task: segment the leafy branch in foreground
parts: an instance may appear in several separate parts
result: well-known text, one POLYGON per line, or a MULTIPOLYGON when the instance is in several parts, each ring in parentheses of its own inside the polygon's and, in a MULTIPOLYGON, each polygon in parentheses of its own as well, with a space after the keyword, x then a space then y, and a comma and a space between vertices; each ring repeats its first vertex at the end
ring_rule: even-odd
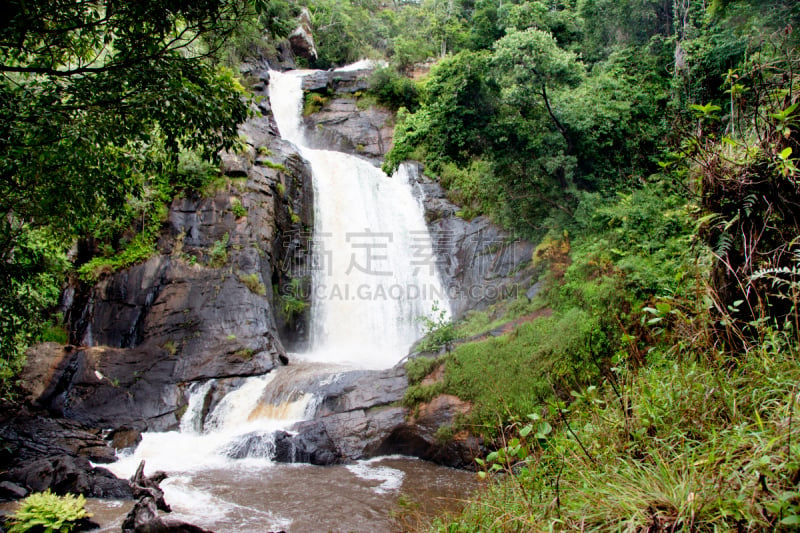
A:
POLYGON ((4 380, 14 371, 26 345, 34 339, 64 275, 63 255, 77 237, 94 237, 104 257, 84 267, 81 275, 88 280, 104 269, 123 267, 147 257, 152 251, 161 220, 159 209, 183 188, 203 185, 196 177, 182 172, 179 154, 191 152, 200 160, 215 163, 221 150, 232 148, 238 141, 237 125, 249 115, 243 89, 231 70, 216 66, 212 60, 243 19, 269 7, 270 1, 213 0, 197 3, 146 0, 137 2, 58 0, 42 3, 11 0, 4 4, 4 18, 0 28, 0 279, 5 290, 0 291, 0 308, 4 316, 0 330, 0 356, 4 380), (30 253, 38 232, 48 232, 48 245, 30 253), (140 230, 142 235, 133 239, 125 232, 140 230))

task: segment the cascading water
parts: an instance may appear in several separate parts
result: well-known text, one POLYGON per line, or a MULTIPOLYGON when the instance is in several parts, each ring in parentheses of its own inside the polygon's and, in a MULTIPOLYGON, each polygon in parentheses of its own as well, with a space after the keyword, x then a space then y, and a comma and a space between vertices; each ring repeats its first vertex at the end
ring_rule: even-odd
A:
POLYGON ((300 118, 303 99, 302 82, 304 72, 270 72, 270 99, 277 124, 283 138, 294 143, 311 165, 314 181, 315 205, 314 262, 311 319, 311 348, 306 357, 311 360, 353 364, 362 368, 388 368, 405 356, 411 344, 421 336, 419 317, 430 315, 434 301, 444 310, 448 304, 435 268, 435 260, 421 205, 414 196, 409 181, 408 170, 404 165, 390 180, 382 171, 363 159, 336 151, 311 149, 307 145, 300 118))
MULTIPOLYGON (((185 509, 178 517, 226 531, 285 529, 297 519, 294 501, 265 503, 262 486, 267 478, 281 484, 302 474, 312 493, 326 494, 326 500, 314 500, 313 507, 322 508, 344 490, 353 492, 348 501, 368 501, 360 491, 368 489, 372 498, 394 491, 403 481, 403 470, 365 462, 327 475, 307 467, 272 464, 269 459, 274 449, 272 433, 314 416, 319 399, 314 396, 314 387, 336 378, 337 373, 350 368, 377 369, 392 367, 406 355, 410 346, 421 334, 419 317, 429 315, 436 301, 440 309, 448 309, 447 300, 435 270, 435 261, 421 206, 412 193, 408 171, 404 166, 391 179, 364 159, 338 152, 312 149, 307 145, 301 122, 303 72, 270 73, 270 98, 274 116, 283 138, 293 143, 312 167, 315 202, 311 322, 311 347, 307 353, 294 355, 292 364, 263 376, 247 378, 208 412, 208 399, 217 383, 211 381, 193 385, 179 432, 145 434, 135 453, 110 466, 117 475, 130 477, 141 459, 147 460, 148 472, 161 468, 174 476, 163 485, 168 500, 185 509), (292 518, 273 515, 273 509, 289 512, 292 518), (222 516, 205 517, 211 506, 222 516), (225 482, 236 495, 227 495, 225 482)), ((312 526, 296 526, 305 531, 330 530, 311 520, 312 526)), ((385 512, 385 503, 374 503, 365 513, 385 512)), ((354 511, 342 509, 340 521, 351 520, 354 511)), ((281 497, 289 492, 282 486, 281 497)))

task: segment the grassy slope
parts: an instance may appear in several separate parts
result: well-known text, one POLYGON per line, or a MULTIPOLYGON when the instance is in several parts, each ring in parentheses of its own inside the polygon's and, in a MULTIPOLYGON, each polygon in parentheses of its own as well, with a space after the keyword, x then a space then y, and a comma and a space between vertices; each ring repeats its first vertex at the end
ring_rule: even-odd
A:
POLYGON ((650 365, 637 372, 621 368, 615 369, 616 383, 607 382, 577 394, 570 405, 549 403, 554 431, 537 439, 532 432, 521 440, 517 456, 505 461, 499 457, 503 470, 513 470, 517 474, 494 479, 488 491, 461 514, 439 520, 434 531, 531 531, 572 530, 603 531, 680 530, 705 531, 790 529, 800 523, 800 494, 796 485, 800 474, 800 430, 795 412, 800 374, 796 345, 777 333, 759 348, 734 362, 691 351, 654 356, 650 365), (564 408, 563 417, 554 411, 564 408))

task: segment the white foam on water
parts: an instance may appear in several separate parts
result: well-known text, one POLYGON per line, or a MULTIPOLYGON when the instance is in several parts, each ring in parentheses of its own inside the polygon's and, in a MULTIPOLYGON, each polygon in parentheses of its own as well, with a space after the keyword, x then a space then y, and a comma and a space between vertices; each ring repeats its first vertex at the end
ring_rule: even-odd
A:
POLYGON ((380 484, 372 488, 375 493, 382 494, 399 490, 402 486, 405 473, 400 470, 384 466, 373 466, 372 461, 361 461, 346 467, 353 474, 362 479, 369 481, 380 481, 380 484))

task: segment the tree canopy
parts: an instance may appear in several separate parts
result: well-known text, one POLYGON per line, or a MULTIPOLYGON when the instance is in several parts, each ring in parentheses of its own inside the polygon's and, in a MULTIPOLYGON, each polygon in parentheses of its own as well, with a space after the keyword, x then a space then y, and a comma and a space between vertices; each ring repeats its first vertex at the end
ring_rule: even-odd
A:
POLYGON ((56 301, 64 251, 74 237, 107 232, 131 222, 131 201, 181 186, 177 172, 180 151, 190 151, 207 160, 213 160, 221 149, 230 148, 237 140, 237 125, 247 117, 248 105, 232 72, 209 61, 246 16, 269 7, 265 1, 251 4, 236 0, 206 0, 194 3, 175 0, 144 0, 140 2, 61 0, 38 2, 9 0, 0 27, 0 287, 0 355, 7 371, 23 346, 37 333, 42 311, 56 301))

